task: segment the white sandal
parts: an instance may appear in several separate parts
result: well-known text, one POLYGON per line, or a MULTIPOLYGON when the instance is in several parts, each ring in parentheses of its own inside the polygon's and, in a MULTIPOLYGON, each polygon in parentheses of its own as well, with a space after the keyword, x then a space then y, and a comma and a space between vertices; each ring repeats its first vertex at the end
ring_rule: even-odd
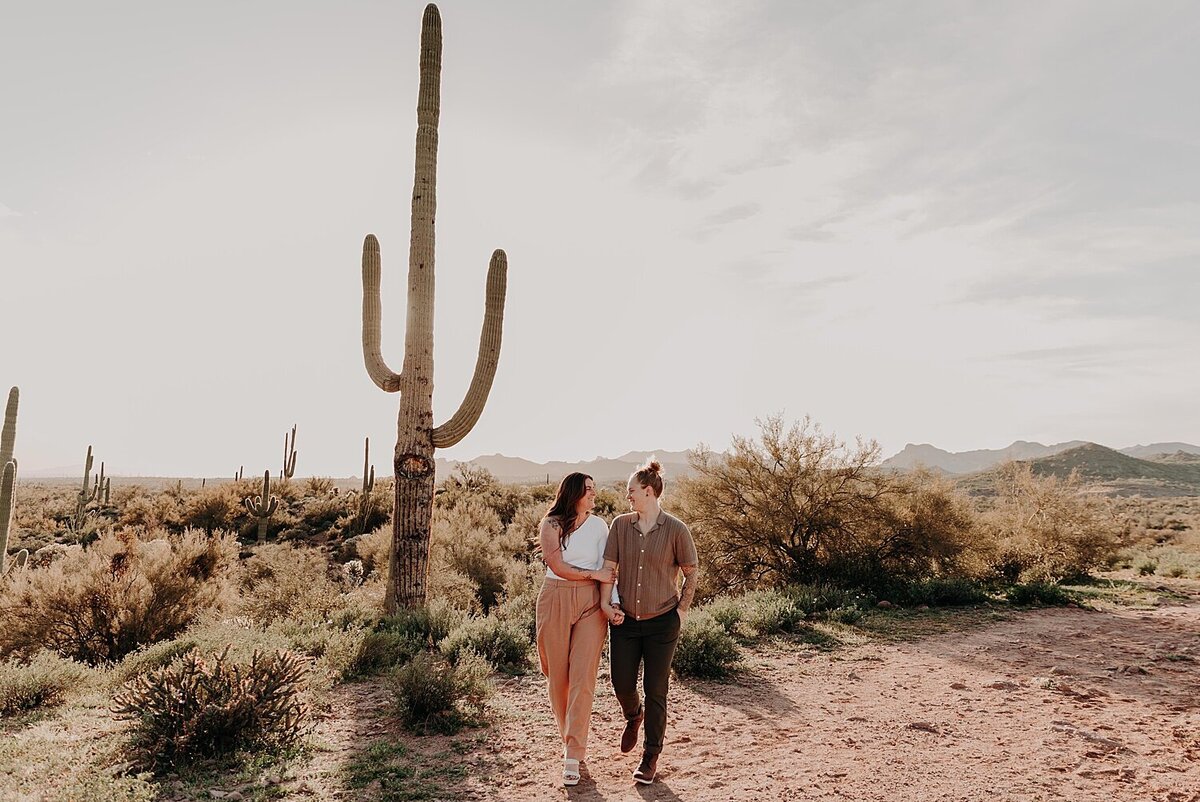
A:
POLYGON ((578 784, 580 780, 580 762, 578 759, 564 758, 563 763, 562 780, 564 786, 574 786, 578 784))

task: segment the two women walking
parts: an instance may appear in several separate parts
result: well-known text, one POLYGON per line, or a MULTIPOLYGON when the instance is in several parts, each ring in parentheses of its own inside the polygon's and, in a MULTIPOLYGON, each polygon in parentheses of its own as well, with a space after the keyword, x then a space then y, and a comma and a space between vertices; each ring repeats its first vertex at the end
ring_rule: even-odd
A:
POLYGON ((699 561, 689 528, 659 506, 664 487, 659 463, 651 461, 630 476, 626 493, 632 512, 617 517, 609 528, 591 512, 595 503, 595 484, 591 477, 575 472, 564 478, 540 528, 540 541, 548 572, 536 605, 537 643, 542 672, 548 680, 550 702, 563 742, 563 784, 578 784, 581 761, 585 760, 596 676, 605 637, 611 629, 610 662, 612 685, 627 722, 621 737, 621 752, 631 752, 644 728, 643 757, 633 776, 639 783, 653 783, 665 734, 670 668, 679 633, 694 596, 699 561), (639 668, 643 674, 643 691, 636 687, 639 668), (676 583, 681 571, 684 578, 681 590, 676 583))

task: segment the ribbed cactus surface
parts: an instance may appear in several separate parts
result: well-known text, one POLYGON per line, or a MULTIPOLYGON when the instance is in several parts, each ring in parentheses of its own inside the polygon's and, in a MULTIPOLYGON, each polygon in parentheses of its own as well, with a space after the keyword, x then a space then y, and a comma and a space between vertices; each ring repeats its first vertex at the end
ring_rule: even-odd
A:
POLYGON ((384 361, 381 346, 381 250, 374 234, 364 240, 362 262, 362 347, 367 374, 384 391, 401 393, 398 421, 398 436, 394 453, 395 491, 392 544, 385 604, 386 612, 425 604, 434 481, 434 449, 458 444, 471 430, 481 414, 493 382, 500 352, 506 286, 507 260, 502 249, 492 253, 486 284, 485 313, 475 371, 465 398, 456 413, 441 426, 434 426, 432 406, 436 182, 442 48, 442 21, 437 6, 429 4, 424 11, 420 46, 415 167, 412 198, 408 280, 408 301, 404 358, 401 373, 396 373, 384 361))
POLYGON ((296 436, 297 426, 293 425, 290 434, 290 442, 289 435, 285 434, 284 448, 283 453, 283 464, 281 474, 281 479, 289 479, 294 476, 296 461, 295 440, 296 436))
POLYGON ((4 465, 13 460, 16 431, 16 421, 19 402, 19 388, 15 386, 10 389, 6 406, 3 427, 0 431, 0 466, 4 465))
POLYGON ((10 460, 3 465, 2 473, 0 473, 0 573, 4 572, 7 556, 7 550, 14 505, 14 489, 16 470, 16 464, 10 460))

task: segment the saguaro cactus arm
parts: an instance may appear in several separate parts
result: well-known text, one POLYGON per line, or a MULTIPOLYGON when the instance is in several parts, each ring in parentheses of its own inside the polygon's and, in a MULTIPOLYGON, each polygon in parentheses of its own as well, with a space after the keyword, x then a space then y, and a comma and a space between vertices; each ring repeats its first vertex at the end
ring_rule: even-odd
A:
POLYGON ((283 452, 283 465, 281 473, 281 477, 290 479, 294 476, 297 452, 295 450, 295 442, 297 426, 293 425, 290 435, 290 444, 288 435, 285 432, 285 440, 283 452))
POLYGON ((399 392, 401 384, 401 375, 392 371, 384 361, 381 348, 381 318, 382 314, 380 294, 381 259, 378 239, 372 234, 368 234, 364 241, 362 263, 363 300, 362 305, 362 344, 365 366, 370 377, 377 386, 388 392, 399 392))
POLYGON ((459 409, 448 421, 434 428, 432 434, 434 446, 438 448, 447 448, 460 442, 471 430, 480 417, 491 389, 498 363, 502 337, 503 316, 506 291, 507 259, 504 250, 497 249, 492 256, 489 267, 486 289, 485 313, 476 365, 472 380, 466 395, 459 409))

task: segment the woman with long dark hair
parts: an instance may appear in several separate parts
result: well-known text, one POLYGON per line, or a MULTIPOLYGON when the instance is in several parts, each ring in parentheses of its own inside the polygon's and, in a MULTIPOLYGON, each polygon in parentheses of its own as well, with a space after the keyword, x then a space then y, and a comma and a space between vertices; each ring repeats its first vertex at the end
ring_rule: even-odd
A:
POLYGON ((604 567, 604 551, 608 536, 608 524, 590 512, 595 506, 595 484, 593 478, 578 472, 567 475, 558 486, 556 497, 540 525, 539 539, 547 572, 536 606, 537 645, 542 673, 547 677, 550 702, 564 746, 562 779, 565 786, 580 782, 580 761, 585 759, 591 712, 600 657, 607 631, 607 620, 600 610, 599 582, 613 583, 616 571, 604 567))

